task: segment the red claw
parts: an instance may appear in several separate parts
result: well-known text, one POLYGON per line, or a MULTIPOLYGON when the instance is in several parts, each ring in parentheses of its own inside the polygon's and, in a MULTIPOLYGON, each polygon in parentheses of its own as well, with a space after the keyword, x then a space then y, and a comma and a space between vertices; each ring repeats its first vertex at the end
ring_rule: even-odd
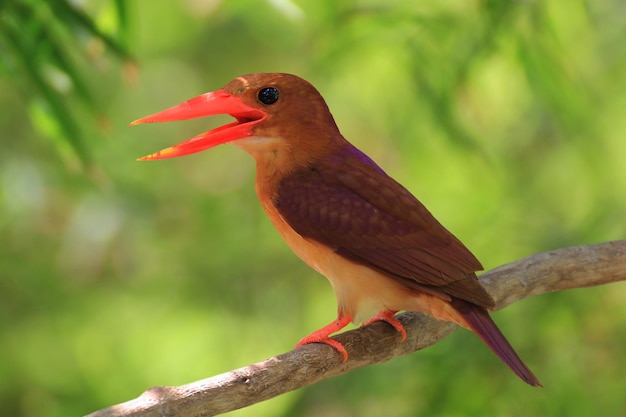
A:
POLYGON ((401 322, 394 317, 397 311, 391 310, 384 310, 386 311, 381 311, 363 325, 367 325, 379 321, 383 321, 388 323, 396 329, 400 333, 402 337, 401 341, 404 342, 406 339, 407 334, 405 329, 401 322))
POLYGON ((330 346, 343 355, 343 362, 348 361, 348 354, 344 346, 339 342, 330 338, 330 334, 334 333, 344 328, 351 322, 351 317, 346 316, 344 317, 340 317, 336 320, 328 325, 310 334, 299 341, 295 348, 308 344, 315 343, 323 343, 330 346))

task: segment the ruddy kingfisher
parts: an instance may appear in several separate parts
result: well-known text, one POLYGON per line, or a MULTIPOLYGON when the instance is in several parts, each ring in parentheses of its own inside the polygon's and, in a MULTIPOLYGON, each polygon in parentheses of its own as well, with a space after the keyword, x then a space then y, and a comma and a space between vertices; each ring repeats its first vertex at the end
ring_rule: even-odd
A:
POLYGON ((131 125, 189 119, 227 113, 237 121, 201 134, 181 143, 144 157, 138 160, 155 160, 187 155, 229 142, 252 155, 256 161, 255 189, 264 211, 285 241, 302 260, 329 280, 337 297, 338 315, 336 320, 302 339, 296 347, 311 343, 325 343, 338 350, 346 361, 349 355, 343 345, 329 336, 351 323, 366 324, 381 320, 390 324, 405 338, 405 329, 394 316, 399 311, 419 311, 441 320, 449 321, 472 331, 523 381, 533 386, 542 385, 519 357, 488 314, 496 303, 481 285, 474 272, 484 269, 475 256, 453 235, 405 188, 389 176, 370 158, 343 138, 321 94, 308 82, 294 75, 279 73, 262 73, 239 76, 217 91, 206 93, 163 111, 134 121, 131 125))

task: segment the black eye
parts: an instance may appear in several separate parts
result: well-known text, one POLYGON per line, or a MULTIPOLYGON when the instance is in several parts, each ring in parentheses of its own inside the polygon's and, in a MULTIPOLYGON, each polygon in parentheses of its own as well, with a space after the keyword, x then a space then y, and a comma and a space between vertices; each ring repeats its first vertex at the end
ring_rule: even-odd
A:
POLYGON ((266 105, 270 105, 275 103, 279 98, 279 90, 274 87, 266 87, 259 90, 258 95, 258 100, 262 103, 266 105))

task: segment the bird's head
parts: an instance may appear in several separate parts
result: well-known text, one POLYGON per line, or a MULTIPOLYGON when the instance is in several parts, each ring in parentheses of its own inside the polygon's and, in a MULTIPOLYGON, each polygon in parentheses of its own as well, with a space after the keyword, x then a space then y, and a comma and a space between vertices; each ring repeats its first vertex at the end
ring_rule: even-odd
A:
POLYGON ((219 90, 200 95, 185 102, 155 114, 133 121, 131 125, 146 123, 174 121, 221 114, 230 114, 236 121, 196 136, 186 141, 138 159, 143 160, 163 159, 186 155, 202 151, 223 143, 231 142, 249 152, 258 160, 268 154, 281 155, 292 161, 301 162, 313 159, 327 151, 340 135, 335 123, 322 96, 310 83, 294 75, 278 73, 263 73, 242 76, 235 79, 219 90))

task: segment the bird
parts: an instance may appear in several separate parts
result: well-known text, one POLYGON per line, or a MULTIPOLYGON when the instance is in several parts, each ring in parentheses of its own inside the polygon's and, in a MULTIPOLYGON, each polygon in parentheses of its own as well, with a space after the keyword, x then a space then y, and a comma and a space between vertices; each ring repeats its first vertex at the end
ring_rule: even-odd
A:
POLYGON ((349 357, 343 344, 329 337, 351 323, 365 325, 378 321, 385 321, 395 328, 405 341, 406 331, 394 314, 403 311, 419 311, 440 320, 452 322, 475 333, 521 380, 532 386, 541 386, 539 381, 518 355, 487 312, 495 307, 494 300, 477 279, 476 272, 483 269, 479 260, 450 232, 443 226, 413 194, 391 177, 369 157, 343 137, 323 97, 311 83, 295 75, 280 73, 257 73, 237 77, 221 89, 201 95, 162 111, 133 121, 131 125, 182 120, 221 114, 231 115, 235 121, 196 136, 186 141, 137 159, 157 160, 193 154, 228 142, 250 154, 256 160, 255 189, 263 210, 289 247, 310 267, 328 279, 337 297, 337 319, 302 339, 295 347, 313 343, 325 343, 343 355, 344 363, 349 357))

